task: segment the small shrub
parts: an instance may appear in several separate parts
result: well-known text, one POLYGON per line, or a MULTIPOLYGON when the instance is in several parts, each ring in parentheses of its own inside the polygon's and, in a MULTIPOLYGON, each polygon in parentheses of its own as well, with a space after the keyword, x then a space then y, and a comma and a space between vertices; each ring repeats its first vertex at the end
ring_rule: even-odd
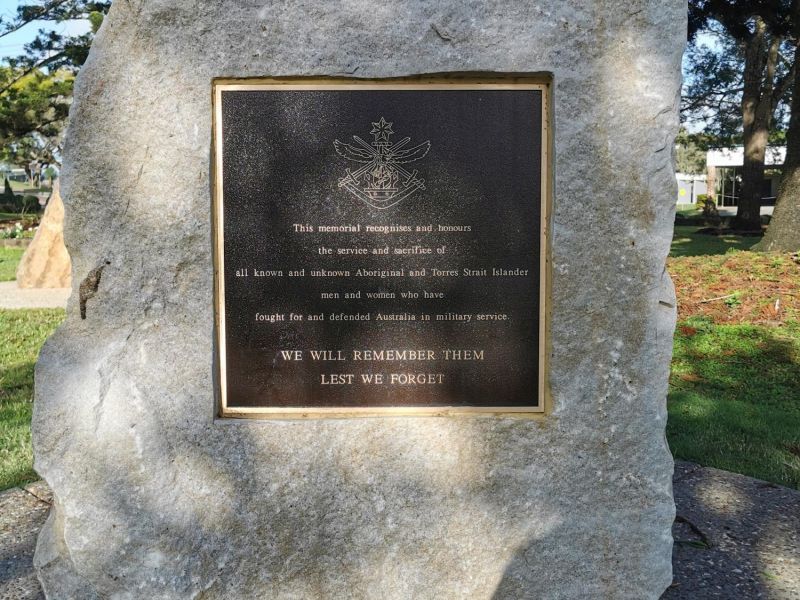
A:
POLYGON ((41 219, 41 215, 37 213, 33 213, 31 214, 27 214, 22 217, 22 222, 24 229, 29 230, 35 229, 40 223, 41 219))
POLYGON ((0 194, 0 204, 10 206, 15 203, 15 195, 11 187, 9 180, 6 178, 4 181, 4 190, 2 194, 0 194))
POLYGON ((22 196, 17 196, 17 200, 18 212, 22 213, 26 213, 37 210, 40 206, 38 197, 34 195, 26 195, 22 196))
POLYGON ((10 227, 5 228, 0 231, 0 239, 18 239, 23 237, 25 231, 23 226, 21 222, 17 222, 17 223, 10 227))
POLYGON ((741 305, 742 303, 739 292, 737 292, 732 295, 724 300, 725 305, 729 308, 733 309, 741 305))

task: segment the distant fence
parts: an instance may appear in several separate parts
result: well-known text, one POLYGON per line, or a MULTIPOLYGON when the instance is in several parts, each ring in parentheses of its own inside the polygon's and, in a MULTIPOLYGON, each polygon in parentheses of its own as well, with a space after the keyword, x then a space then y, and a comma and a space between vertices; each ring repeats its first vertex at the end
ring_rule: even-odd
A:
MULTIPOLYGON (((717 194, 716 199, 719 206, 728 206, 733 207, 738 206, 739 195, 725 194, 717 194)), ((777 199, 775 196, 763 196, 761 202, 761 206, 774 206, 777 199)))

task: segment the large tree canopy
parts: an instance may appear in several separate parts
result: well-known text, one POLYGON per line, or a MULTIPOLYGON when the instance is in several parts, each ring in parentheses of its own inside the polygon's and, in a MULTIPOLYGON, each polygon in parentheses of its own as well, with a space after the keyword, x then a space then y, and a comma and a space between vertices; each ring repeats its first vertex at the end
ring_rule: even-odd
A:
POLYGON ((706 170, 706 152, 709 146, 703 143, 702 136, 689 134, 683 127, 679 132, 675 142, 676 147, 675 158, 675 166, 678 173, 691 174, 703 174, 706 170))
POLYGON ((111 2, 98 2, 82 0, 33 0, 19 4, 16 16, 10 19, 0 19, 0 38, 38 21, 62 22, 69 20, 89 20, 92 26, 92 32, 80 35, 64 35, 51 30, 40 29, 32 42, 25 46, 25 52, 20 56, 7 59, 8 66, 14 71, 15 77, 0 87, 0 95, 17 81, 35 70, 45 67, 55 70, 64 68, 77 71, 86 59, 93 36, 102 21, 103 16, 110 6, 111 2))
POLYGON ((74 76, 87 57, 93 36, 111 2, 90 2, 83 0, 30 0, 19 5, 15 17, 0 19, 0 38, 38 22, 57 22, 88 19, 92 27, 88 33, 77 35, 65 35, 41 27, 20 56, 6 58, 0 68, 0 159, 22 166, 33 160, 45 163, 57 162, 61 140, 71 100, 74 76))
MULTIPOLYGON (((699 131, 711 146, 722 146, 743 145, 742 95, 744 90, 744 56, 741 45, 727 35, 721 27, 712 23, 704 31, 703 38, 688 45, 685 58, 685 82, 682 97, 682 121, 695 132, 699 131)), ((779 51, 781 59, 776 65, 772 98, 773 117, 769 134, 771 143, 782 143, 788 117, 790 89, 793 80, 792 61, 786 59, 794 54, 791 40, 784 40, 779 51)))
MULTIPOLYGON (((782 181, 772 219, 763 240, 754 249, 765 251, 800 251, 800 76, 794 78, 791 109, 791 117, 786 139, 787 151, 782 181)), ((796 40, 800 40, 800 0, 793 3, 792 14, 796 40)), ((800 59, 800 42, 795 49, 794 60, 796 65, 800 59)))
POLYGON ((690 71, 683 105, 685 118, 704 124, 708 132, 730 140, 740 137, 744 148, 744 162, 742 170, 742 188, 734 227, 739 230, 760 231, 761 192, 767 143, 777 124, 782 125, 795 73, 794 48, 797 42, 792 24, 792 2, 788 0, 689 0, 690 71), (702 44, 701 32, 715 37, 716 44, 702 44))
MULTIPOLYGON (((69 70, 61 70, 49 73, 37 69, 10 86, 0 98, 0 159, 11 164, 24 165, 33 160, 44 163, 58 162, 57 154, 68 113, 71 98, 74 76, 69 70)), ((6 82, 15 75, 9 67, 0 67, 0 82, 6 82)))

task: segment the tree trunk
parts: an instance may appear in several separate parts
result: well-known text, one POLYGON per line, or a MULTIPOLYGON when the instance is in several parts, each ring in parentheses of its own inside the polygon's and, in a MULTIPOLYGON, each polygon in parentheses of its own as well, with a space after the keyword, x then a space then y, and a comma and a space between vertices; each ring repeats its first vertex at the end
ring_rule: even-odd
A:
POLYGON ((771 43, 767 42, 767 26, 762 20, 758 19, 752 36, 745 43, 745 66, 742 105, 744 144, 744 158, 742 172, 742 187, 739 197, 737 214, 732 224, 733 229, 744 232, 761 232, 760 213, 764 175, 764 165, 772 114, 772 93, 774 86, 774 76, 778 58, 779 38, 774 36, 771 43))
POLYGON ((707 166, 707 178, 706 182, 707 194, 707 198, 717 204, 716 191, 716 171, 717 167, 711 166, 707 166))
MULTIPOLYGON (((787 141, 787 150, 781 184, 773 215, 764 238, 753 249, 764 252, 777 251, 800 251, 800 76, 796 75, 793 82, 790 112, 790 122, 786 137, 787 141)), ((800 39, 800 2, 794 4, 793 13, 796 40, 800 39)), ((800 43, 797 45, 794 58, 795 65, 800 64, 800 43)))
POLYGON ((760 230, 761 189, 765 170, 764 165, 767 142, 766 131, 760 131, 745 137, 744 150, 744 161, 742 171, 742 184, 739 196, 737 214, 731 225, 733 229, 742 232, 756 232, 760 230))

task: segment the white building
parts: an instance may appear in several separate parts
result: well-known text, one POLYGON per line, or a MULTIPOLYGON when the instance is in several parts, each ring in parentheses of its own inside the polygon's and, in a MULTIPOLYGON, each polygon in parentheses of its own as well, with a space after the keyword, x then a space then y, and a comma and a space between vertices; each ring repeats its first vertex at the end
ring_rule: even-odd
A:
MULTIPOLYGON (((736 206, 741 185, 741 170, 744 158, 744 147, 735 147, 707 151, 707 184, 709 192, 719 206, 736 206)), ((786 147, 769 147, 765 159, 766 170, 762 190, 762 205, 774 205, 780 183, 782 167, 785 161, 786 147)))
POLYGON ((7 178, 13 181, 25 182, 28 178, 26 172, 23 168, 18 168, 12 167, 4 163, 0 163, 0 187, 2 186, 3 180, 7 178))
POLYGON ((698 196, 707 195, 707 179, 706 175, 700 175, 677 173, 676 176, 678 183, 678 195, 677 204, 695 204, 698 200, 698 196))

